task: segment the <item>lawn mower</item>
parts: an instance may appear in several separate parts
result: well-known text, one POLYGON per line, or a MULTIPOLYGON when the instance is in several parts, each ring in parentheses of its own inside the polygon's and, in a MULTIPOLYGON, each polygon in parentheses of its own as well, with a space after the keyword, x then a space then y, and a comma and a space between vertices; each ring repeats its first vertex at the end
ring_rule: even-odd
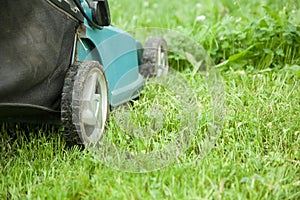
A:
POLYGON ((64 135, 68 143, 75 144, 94 145, 100 140, 103 134, 110 109, 123 104, 139 97, 146 78, 165 75, 168 71, 168 57, 166 40, 159 37, 151 37, 146 40, 143 47, 141 42, 136 40, 132 35, 111 25, 109 6, 107 0, 33 0, 29 1, 17 0, 2 0, 0 4, 0 23, 1 27, 0 40, 0 122, 21 122, 38 123, 61 124, 64 128, 64 135))

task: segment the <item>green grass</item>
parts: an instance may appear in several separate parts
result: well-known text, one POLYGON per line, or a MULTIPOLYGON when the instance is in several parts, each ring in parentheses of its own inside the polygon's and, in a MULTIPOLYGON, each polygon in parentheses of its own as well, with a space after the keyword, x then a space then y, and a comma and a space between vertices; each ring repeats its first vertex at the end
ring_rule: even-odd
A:
POLYGON ((22 125, 2 125, 0 131, 0 162, 1 166, 0 179, 0 199, 167 199, 300 199, 300 134, 299 130, 300 112, 300 56, 299 52, 300 40, 300 15, 299 2, 291 0, 283 1, 276 0, 254 1, 205 0, 200 2, 195 0, 171 1, 146 1, 113 0, 110 4, 114 24, 126 30, 133 30, 139 27, 160 27, 179 31, 183 39, 171 40, 173 48, 190 52, 188 43, 184 43, 184 37, 194 40, 205 48, 211 58, 217 65, 217 69, 222 78, 222 85, 211 76, 207 77, 202 73, 194 73, 191 58, 174 54, 172 58, 172 66, 180 71, 172 74, 168 80, 148 82, 140 100, 134 102, 127 107, 122 107, 112 111, 104 142, 107 146, 99 152, 66 148, 60 129, 49 126, 37 127, 22 125), (166 147, 171 153, 162 159, 157 153, 150 159, 139 155, 156 152, 166 147), (222 129, 217 129, 217 136, 213 130, 213 113, 216 125, 223 124, 222 129), (197 16, 206 16, 204 20, 197 22, 197 16), (179 151, 170 151, 179 144, 179 151), (129 173, 127 172, 147 171, 149 173, 129 173), (104 153, 112 153, 110 157, 104 153))

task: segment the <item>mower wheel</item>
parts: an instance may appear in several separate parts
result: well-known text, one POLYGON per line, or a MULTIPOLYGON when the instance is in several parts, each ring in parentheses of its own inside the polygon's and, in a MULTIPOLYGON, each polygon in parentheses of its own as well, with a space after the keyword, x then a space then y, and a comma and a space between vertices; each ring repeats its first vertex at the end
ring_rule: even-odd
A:
POLYGON ((108 114, 109 107, 108 100, 108 90, 107 81, 101 65, 95 61, 85 61, 81 62, 75 62, 73 66, 71 66, 66 76, 62 94, 61 109, 61 119, 65 130, 64 134, 67 144, 73 145, 76 144, 82 144, 85 146, 93 146, 97 145, 101 138, 103 133, 108 114))
POLYGON ((167 43, 163 38, 157 37, 150 37, 152 38, 148 38, 144 46, 143 57, 143 64, 139 66, 139 71, 141 75, 142 75, 146 78, 155 77, 159 77, 167 74, 169 70, 168 59, 168 52, 167 43))

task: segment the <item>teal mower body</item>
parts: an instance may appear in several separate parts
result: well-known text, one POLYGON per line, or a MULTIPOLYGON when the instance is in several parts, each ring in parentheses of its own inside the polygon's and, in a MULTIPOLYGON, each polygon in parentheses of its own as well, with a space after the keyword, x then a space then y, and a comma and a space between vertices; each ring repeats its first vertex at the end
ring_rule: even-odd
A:
POLYGON ((130 34, 111 26, 105 27, 101 30, 91 28, 90 26, 86 26, 86 30, 85 34, 79 33, 79 39, 77 42, 77 51, 76 59, 81 61, 88 60, 98 60, 103 66, 108 83, 109 93, 109 101, 112 106, 116 106, 133 99, 139 96, 139 92, 143 86, 143 76, 139 74, 139 67, 138 48, 138 43, 130 34))
MULTIPOLYGON (((139 74, 139 66, 141 62, 139 51, 142 51, 140 42, 136 41, 131 35, 124 31, 110 25, 109 15, 108 17, 103 17, 108 20, 105 22, 103 27, 99 29, 94 27, 85 19, 84 26, 85 30, 78 31, 77 49, 75 57, 78 60, 98 60, 103 66, 108 83, 109 93, 109 101, 111 106, 116 106, 133 99, 139 96, 139 92, 143 85, 143 76, 139 74)), ((92 10, 84 0, 81 1, 89 18, 92 19, 92 10)), ((107 12, 104 3, 102 5, 102 12, 107 12)), ((100 8, 98 12, 101 12, 100 8)))

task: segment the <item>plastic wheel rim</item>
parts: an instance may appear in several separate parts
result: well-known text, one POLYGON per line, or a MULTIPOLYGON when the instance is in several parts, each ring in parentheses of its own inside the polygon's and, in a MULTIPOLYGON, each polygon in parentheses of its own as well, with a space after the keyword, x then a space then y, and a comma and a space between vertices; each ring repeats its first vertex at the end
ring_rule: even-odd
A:
POLYGON ((157 52, 157 56, 156 71, 157 77, 159 77, 163 75, 167 75, 168 71, 168 62, 167 58, 168 59, 165 51, 163 47, 163 46, 160 45, 158 48, 157 52))
POLYGON ((82 97, 81 101, 80 118, 81 118, 80 123, 82 134, 82 139, 84 143, 88 143, 88 145, 97 143, 101 138, 103 133, 108 111, 107 94, 106 80, 100 70, 96 69, 92 69, 89 73, 85 82, 84 83, 82 97))

